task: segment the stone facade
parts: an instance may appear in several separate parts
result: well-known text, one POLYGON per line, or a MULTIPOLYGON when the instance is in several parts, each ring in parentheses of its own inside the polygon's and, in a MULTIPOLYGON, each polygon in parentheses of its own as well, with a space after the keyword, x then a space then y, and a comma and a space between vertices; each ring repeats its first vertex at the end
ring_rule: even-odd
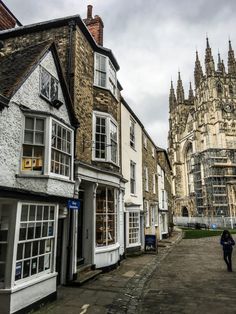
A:
POLYGON ((142 150, 143 166, 143 193, 144 203, 143 203, 145 219, 145 234, 151 234, 155 235, 159 238, 158 221, 158 204, 157 181, 157 166, 156 147, 154 143, 150 137, 144 129, 143 131, 143 146, 142 150))
POLYGON ((175 199, 174 210, 176 215, 225 216, 230 216, 229 205, 229 196, 227 193, 227 185, 233 180, 236 173, 235 164, 235 154, 236 146, 235 137, 236 133, 235 122, 235 114, 236 102, 235 97, 236 93, 235 84, 236 69, 234 53, 229 41, 228 62, 228 72, 226 72, 224 64, 219 54, 217 66, 215 65, 208 39, 207 43, 205 57, 205 75, 203 71, 197 52, 194 72, 195 84, 195 94, 190 84, 189 94, 187 99, 185 98, 180 73, 178 78, 176 95, 172 83, 171 85, 169 101, 170 103, 170 116, 169 120, 170 124, 169 135, 169 152, 173 170, 173 182, 175 199))

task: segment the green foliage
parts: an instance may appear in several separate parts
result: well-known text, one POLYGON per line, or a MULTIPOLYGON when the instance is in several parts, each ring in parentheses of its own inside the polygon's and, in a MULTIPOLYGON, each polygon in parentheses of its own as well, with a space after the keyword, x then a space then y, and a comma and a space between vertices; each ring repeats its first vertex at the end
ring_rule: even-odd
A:
MULTIPOLYGON (((215 236, 219 236, 221 235, 223 230, 196 230, 192 229, 182 228, 182 229, 184 233, 183 239, 193 239, 207 237, 215 236)), ((236 234, 236 230, 229 230, 231 234, 236 234)))

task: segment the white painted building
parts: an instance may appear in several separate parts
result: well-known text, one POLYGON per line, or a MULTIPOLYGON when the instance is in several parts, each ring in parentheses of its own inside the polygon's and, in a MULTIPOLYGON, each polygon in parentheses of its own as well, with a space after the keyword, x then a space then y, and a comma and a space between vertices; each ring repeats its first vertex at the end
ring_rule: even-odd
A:
POLYGON ((167 191, 165 185, 165 173, 163 169, 162 169, 160 165, 157 165, 158 183, 158 194, 159 214, 159 225, 160 239, 168 235, 168 196, 167 191))
POLYGON ((125 185, 125 193, 124 197, 125 205, 125 240, 126 252, 140 250, 144 240, 143 215, 143 209, 142 164, 142 125, 138 119, 124 99, 122 99, 121 106, 121 141, 122 151, 121 155, 122 173, 125 179, 128 181, 125 185))
POLYGON ((52 299, 56 297, 57 282, 66 282, 67 247, 69 239, 69 216, 67 206, 67 200, 74 197, 73 165, 74 157, 74 126, 76 122, 73 113, 72 104, 62 74, 55 46, 47 42, 18 51, 14 52, 9 56, 0 58, 0 110, 0 246, 0 314, 14 313, 29 307, 43 299, 52 299))

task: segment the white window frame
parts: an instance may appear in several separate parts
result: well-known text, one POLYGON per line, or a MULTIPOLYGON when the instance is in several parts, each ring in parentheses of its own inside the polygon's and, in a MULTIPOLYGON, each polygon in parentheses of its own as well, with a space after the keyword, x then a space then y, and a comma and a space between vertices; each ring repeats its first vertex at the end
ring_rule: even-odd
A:
POLYGON ((143 135, 143 144, 145 149, 147 149, 147 139, 146 135, 143 135))
POLYGON ((136 193, 136 163, 131 160, 130 163, 130 193, 131 195, 135 195, 136 193), (132 183, 133 185, 133 192, 132 189, 132 183))
POLYGON ((23 128, 22 133, 23 139, 21 151, 20 166, 20 173, 23 174, 28 175, 28 174, 37 176, 40 175, 48 175, 52 177, 61 178, 67 180, 73 180, 73 170, 74 164, 73 166, 74 154, 74 130, 62 122, 57 120, 57 119, 50 116, 46 116, 42 114, 36 114, 26 113, 24 115, 23 128), (42 171, 26 170, 22 170, 23 156, 23 145, 32 145, 26 143, 24 139, 25 126, 25 122, 27 117, 43 119, 44 121, 44 149, 43 164, 42 171), (70 132, 71 136, 71 147, 69 156, 71 160, 70 165, 70 171, 69 176, 58 174, 51 171, 51 163, 52 141, 52 125, 53 121, 58 125, 70 132))
POLYGON ((107 89, 117 98, 117 79, 115 67, 113 65, 109 57, 103 55, 98 53, 95 53, 94 56, 94 85, 99 87, 107 89), (104 58, 105 60, 105 69, 103 70, 101 70, 100 66, 97 61, 98 61, 99 58, 104 58), (104 86, 101 84, 99 84, 99 72, 104 74, 105 76, 105 82, 104 86))
POLYGON ((156 194, 156 174, 153 174, 153 194, 156 194))
POLYGON ((92 159, 96 161, 107 162, 109 162, 119 166, 119 130, 118 125, 114 118, 109 114, 102 112, 94 111, 93 114, 93 142, 92 159), (104 118, 106 122, 105 123, 106 132, 105 153, 105 157, 103 158, 97 158, 96 155, 96 119, 97 117, 104 118), (117 143, 117 150, 116 161, 115 163, 112 159, 111 150, 111 130, 111 126, 113 123, 116 127, 117 131, 117 140, 116 145, 117 143))
MULTIPOLYGON (((127 233, 127 247, 133 247, 141 244, 140 241, 140 212, 136 210, 129 210, 127 213, 127 233), (136 233, 137 237, 135 242, 130 242, 130 237, 131 233, 136 233), (132 224, 130 220, 130 219, 132 215, 135 215, 137 219, 136 223, 135 223, 135 219, 133 219, 132 224), (137 223, 138 223, 138 227, 132 225, 136 224, 137 223), (137 231, 135 232, 131 232, 135 230, 137 231)), ((133 237, 132 239, 134 239, 133 237)))
POLYGON ((39 79, 40 83, 39 86, 40 92, 40 96, 47 100, 47 101, 52 102, 53 102, 53 101, 58 99, 59 89, 59 83, 58 79, 54 76, 45 68, 41 65, 40 66, 40 81, 39 79), (42 79, 43 71, 45 71, 50 77, 49 93, 49 97, 48 97, 44 94, 42 92, 42 79), (54 100, 53 98, 52 100, 51 95, 51 87, 52 89, 51 85, 52 85, 51 81, 52 79, 55 80, 57 88, 57 94, 54 100))
MULTIPOLYGON (((12 283, 16 286, 20 285, 25 282, 27 282, 48 274, 49 275, 55 272, 56 245, 57 233, 58 211, 58 205, 54 203, 48 203, 26 202, 18 202, 18 211, 16 223, 16 230, 15 235, 13 260, 12 279, 12 283), (49 268, 26 277, 21 279, 15 280, 17 262, 21 261, 30 260, 30 268, 32 265, 32 260, 36 258, 40 258, 40 256, 45 256, 50 255, 51 259, 49 268), (43 219, 39 221, 35 219, 34 221, 30 222, 29 217, 29 213, 28 211, 27 221, 21 221, 21 217, 22 209, 23 205, 31 206, 54 207, 54 219, 47 219, 43 220, 43 219), (41 237, 37 238, 35 236, 36 229, 34 229, 34 238, 28 239, 27 241, 27 231, 26 234, 26 240, 19 240, 20 234, 20 230, 21 224, 26 224, 28 229, 28 225, 33 224, 41 223, 43 227, 44 222, 49 228, 49 222, 53 222, 53 234, 42 237, 43 233, 43 228, 41 230, 41 237), (23 248, 26 243, 32 243, 30 251, 30 256, 25 258, 24 255, 21 259, 17 259, 17 254, 18 244, 23 244, 23 248), (33 243, 38 241, 38 255, 32 255, 33 251, 33 243), (40 255, 40 241, 45 241, 45 252, 40 255), (51 241, 51 252, 47 252, 46 244, 46 240, 51 241)), ((39 265, 39 260, 37 263, 37 270, 39 265)), ((49 229, 46 230, 49 232, 49 229)), ((22 270, 23 273, 23 267, 22 270)))
POLYGON ((152 145, 152 157, 155 158, 155 149, 152 145))
POLYGON ((148 228, 150 227, 150 214, 149 201, 145 200, 144 199, 144 204, 145 220, 145 227, 148 228))
POLYGON ((148 172, 148 168, 146 165, 144 169, 145 181, 145 191, 148 192, 149 191, 149 187, 148 172))
POLYGON ((130 117, 130 147, 134 149, 135 149, 135 145, 136 147, 135 142, 136 139, 135 134, 135 127, 136 129, 135 125, 136 123, 132 117, 130 117))

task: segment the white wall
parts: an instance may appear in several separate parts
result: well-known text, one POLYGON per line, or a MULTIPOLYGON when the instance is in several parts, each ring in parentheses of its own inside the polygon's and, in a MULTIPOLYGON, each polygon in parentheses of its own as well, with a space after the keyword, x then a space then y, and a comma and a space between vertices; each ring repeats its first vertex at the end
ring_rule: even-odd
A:
POLYGON ((143 209, 143 201, 142 178, 142 130, 140 126, 137 121, 132 117, 134 121, 136 121, 135 126, 135 150, 130 145, 130 120, 131 114, 123 104, 121 104, 121 136, 122 156, 121 154, 122 162, 122 173, 125 179, 129 180, 125 185, 125 190, 124 201, 130 203, 139 204, 141 205, 140 209, 143 209), (136 191, 135 195, 130 195, 130 162, 131 160, 136 163, 136 191))
MULTIPOLYGON (((70 124, 69 116, 67 110, 61 88, 59 83, 59 98, 63 103, 59 110, 53 107, 41 97, 39 96, 40 72, 40 66, 37 66, 31 74, 15 94, 12 98, 9 104, 9 108, 5 108, 0 114, 0 185, 5 186, 12 187, 68 197, 73 197, 74 185, 72 182, 68 182, 61 180, 35 177, 19 178, 15 176, 20 174, 20 166, 24 128, 24 115, 19 106, 22 105, 32 110, 41 111, 53 114, 67 123, 70 124)), ((58 78, 57 72, 52 54, 49 52, 44 58, 41 63, 45 68, 57 78, 58 78)))

